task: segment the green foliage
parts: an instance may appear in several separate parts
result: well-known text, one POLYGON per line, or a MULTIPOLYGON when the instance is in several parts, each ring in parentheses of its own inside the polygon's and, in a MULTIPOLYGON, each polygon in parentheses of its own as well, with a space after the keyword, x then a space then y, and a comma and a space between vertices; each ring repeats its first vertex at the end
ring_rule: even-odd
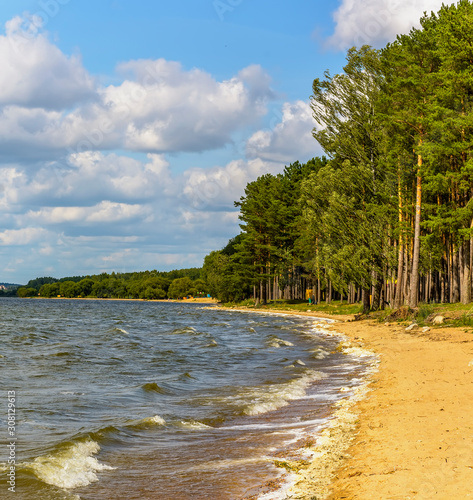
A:
MULTIPOLYGON (((73 298, 79 297, 108 298, 126 298, 150 300, 164 299, 168 297, 168 290, 173 280, 184 280, 187 284, 186 291, 178 296, 193 295, 202 296, 207 294, 207 284, 201 278, 201 269, 192 268, 190 269, 176 270, 168 272, 148 271, 137 273, 116 273, 95 275, 83 277, 78 276, 58 279, 52 278, 38 278, 29 282, 35 286, 28 287, 30 295, 39 295, 48 298, 58 297, 73 298)), ((27 292, 23 289, 19 292, 23 295, 27 292)))
POLYGON ((240 236, 233 240, 221 251, 214 251, 205 257, 202 273, 208 288, 208 292, 214 297, 223 302, 228 302, 233 301, 237 302, 249 296, 250 292, 249 283, 252 279, 247 276, 248 270, 241 262, 241 254, 237 253, 236 249, 229 250, 229 246, 233 245, 233 242, 243 240, 240 236))
POLYGON ((36 289, 31 287, 19 287, 17 291, 17 296, 21 298, 29 297, 33 297, 38 295, 38 293, 36 289))
POLYGON ((37 278, 29 281, 25 287, 34 288, 38 290, 39 290, 42 285, 54 283, 58 281, 56 278, 50 277, 40 277, 42 278, 37 278))
POLYGON ((176 299, 185 297, 190 294, 190 292, 192 285, 192 280, 188 277, 183 277, 181 278, 177 278, 172 281, 168 291, 168 296, 171 298, 176 299))

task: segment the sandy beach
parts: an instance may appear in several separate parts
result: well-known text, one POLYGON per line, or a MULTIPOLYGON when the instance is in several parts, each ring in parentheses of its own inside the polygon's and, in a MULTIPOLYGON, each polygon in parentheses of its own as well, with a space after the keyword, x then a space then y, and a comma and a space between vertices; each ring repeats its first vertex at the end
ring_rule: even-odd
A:
POLYGON ((286 493, 290 499, 377 499, 434 499, 457 500, 473 498, 473 333, 459 328, 432 328, 423 334, 421 330, 406 332, 406 327, 396 323, 384 324, 372 320, 350 321, 336 322, 331 329, 347 336, 353 344, 376 353, 380 360, 378 371, 373 375, 366 394, 361 394, 357 402, 352 401, 340 408, 338 417, 313 449, 316 453, 310 465, 300 471, 294 487, 286 493))

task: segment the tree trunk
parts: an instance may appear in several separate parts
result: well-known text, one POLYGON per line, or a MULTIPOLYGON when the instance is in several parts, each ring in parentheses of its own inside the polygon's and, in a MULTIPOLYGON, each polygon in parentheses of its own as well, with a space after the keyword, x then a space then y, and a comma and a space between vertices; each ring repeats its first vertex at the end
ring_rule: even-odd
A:
POLYGON ((470 239, 464 241, 462 245, 462 265, 463 277, 461 291, 462 289, 461 297, 461 301, 463 304, 467 304, 471 302, 471 269, 470 264, 471 254, 470 239))
POLYGON ((400 173, 402 168, 399 165, 398 172, 398 212, 399 228, 400 232, 399 237, 398 262, 397 280, 394 297, 394 309, 400 308, 404 301, 403 293, 404 281, 403 277, 404 269, 404 240, 402 232, 403 230, 403 205, 402 200, 401 177, 400 173))
POLYGON ((409 299, 409 304, 411 308, 416 308, 418 304, 419 267, 420 243, 421 204, 422 198, 422 181, 420 173, 420 169, 422 165, 422 156, 418 154, 418 171, 417 175, 416 198, 415 224, 414 235, 414 245, 412 266, 409 299))
POLYGON ((381 290, 382 288, 383 280, 382 276, 379 276, 378 273, 374 272, 373 275, 374 281, 372 302, 371 306, 371 310, 376 311, 380 308, 381 290))
POLYGON ((452 303, 456 303, 460 301, 460 280, 459 265, 460 261, 459 256, 459 250, 455 250, 453 247, 452 256, 452 303))
POLYGON ((326 303, 329 304, 331 303, 332 285, 330 280, 328 280, 327 288, 326 293, 326 303))
POLYGON ((397 309, 401 307, 403 303, 404 273, 404 246, 401 242, 402 240, 400 239, 398 262, 397 282, 395 292, 394 309, 397 309))
MULTIPOLYGON (((265 305, 267 304, 267 293, 266 295, 267 289, 266 282, 262 280, 261 282, 260 280, 260 296, 262 304, 265 305)), ((264 269, 262 269, 262 272, 264 272, 264 269)))
POLYGON ((363 310, 363 314, 369 314, 370 310, 370 293, 371 287, 367 287, 363 289, 362 294, 363 310))
POLYGON ((410 267, 412 259, 410 258, 407 245, 404 248, 404 270, 402 286, 403 286, 403 299, 401 305, 408 303, 409 291, 409 283, 410 267))

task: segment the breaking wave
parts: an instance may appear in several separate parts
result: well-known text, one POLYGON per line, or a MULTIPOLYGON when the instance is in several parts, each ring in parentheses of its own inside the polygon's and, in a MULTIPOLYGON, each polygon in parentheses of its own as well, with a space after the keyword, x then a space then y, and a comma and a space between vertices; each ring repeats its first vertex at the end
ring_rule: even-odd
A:
POLYGON ((99 452, 100 446, 93 439, 69 445, 50 454, 38 457, 28 464, 24 464, 26 468, 31 469, 36 476, 45 483, 62 488, 69 489, 86 486, 94 482, 98 481, 97 473, 108 470, 113 470, 113 467, 100 463, 94 456, 99 452))

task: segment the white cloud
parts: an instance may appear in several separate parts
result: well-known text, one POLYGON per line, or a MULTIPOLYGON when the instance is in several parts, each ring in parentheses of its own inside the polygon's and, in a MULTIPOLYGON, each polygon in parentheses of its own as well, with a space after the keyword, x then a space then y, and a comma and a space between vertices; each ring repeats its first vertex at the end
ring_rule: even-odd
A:
POLYGON ((254 133, 248 140, 246 146, 246 150, 249 157, 258 158, 270 161, 285 163, 290 163, 297 160, 305 161, 317 155, 321 154, 321 150, 312 135, 312 130, 315 124, 309 104, 302 101, 298 101, 290 103, 284 103, 280 120, 271 130, 260 130, 254 133))
MULTIPOLYGON (((51 99, 56 96, 58 106, 67 99, 46 82, 35 78, 27 68, 17 68, 18 79, 38 81, 28 90, 30 97, 13 96, 15 88, 0 94, 0 100, 5 105, 0 114, 0 155, 7 159, 13 157, 41 159, 54 159, 67 153, 121 149, 150 153, 177 152, 198 152, 215 149, 232 142, 232 134, 251 124, 255 124, 266 112, 266 103, 275 96, 269 86, 271 78, 258 66, 249 66, 228 80, 218 81, 209 74, 199 69, 185 70, 177 63, 160 59, 156 61, 131 61, 120 66, 120 71, 131 72, 132 80, 125 80, 119 85, 113 85, 96 90, 94 101, 80 104, 71 110, 49 109, 53 106, 42 95, 51 89, 51 99), (149 81, 146 77, 147 68, 152 68, 153 79, 149 81)), ((70 71, 62 77, 76 81, 70 71)), ((67 85, 59 81, 58 85, 67 89, 67 85)))
POLYGON ((42 240, 48 232, 44 229, 39 227, 27 227, 22 229, 6 230, 0 233, 0 245, 4 245, 7 246, 12 245, 16 246, 29 245, 42 240))
POLYGON ((116 223, 149 215, 149 208, 138 204, 133 205, 122 203, 115 203, 108 201, 103 201, 95 206, 85 207, 62 207, 46 208, 36 211, 29 211, 22 219, 41 222, 42 224, 85 223, 116 223))
POLYGON ((45 34, 40 32, 34 33, 25 29, 25 19, 19 16, 6 23, 6 33, 0 37, 0 66, 2 70, 0 74, 0 104, 17 105, 22 105, 30 107, 41 107, 49 109, 62 109, 95 96, 95 84, 93 79, 84 68, 78 56, 66 56, 54 45, 50 42, 45 34))
POLYGON ((159 59, 132 61, 121 64, 118 69, 122 72, 131 73, 133 80, 125 80, 120 86, 109 86, 103 91, 102 100, 107 113, 112 115, 114 124, 121 124, 123 142, 126 148, 135 151, 157 152, 176 151, 201 151, 222 146, 230 141, 232 133, 243 126, 253 123, 266 112, 266 101, 274 96, 269 86, 271 78, 258 66, 250 66, 241 70, 235 77, 222 81, 217 81, 209 74, 199 69, 185 71, 178 63, 159 59))
POLYGON ((184 183, 183 192, 192 207, 201 209, 226 210, 233 205, 233 201, 239 200, 240 196, 244 194, 244 189, 248 182, 255 180, 260 176, 266 173, 275 173, 281 171, 281 165, 263 161, 260 159, 253 159, 248 161, 242 160, 236 160, 229 163, 223 167, 219 166, 208 169, 196 168, 191 168, 184 173, 184 183))
POLYGON ((343 0, 333 16, 336 23, 334 34, 329 38, 328 43, 339 49, 345 50, 352 46, 361 46, 366 44, 376 46, 381 46, 395 39, 397 34, 408 33, 412 27, 418 27, 420 19, 424 12, 438 11, 442 5, 442 0, 343 0))

